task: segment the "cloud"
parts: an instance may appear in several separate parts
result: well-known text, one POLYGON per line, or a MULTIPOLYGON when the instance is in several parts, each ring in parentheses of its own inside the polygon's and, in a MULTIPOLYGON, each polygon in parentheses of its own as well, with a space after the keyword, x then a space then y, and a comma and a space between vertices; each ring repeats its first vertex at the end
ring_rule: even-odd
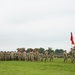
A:
MULTIPOLYGON (((59 0, 34 0, 36 1, 32 0, 33 1, 29 0, 17 0, 19 1, 11 0, 13 1, 7 0, 3 0, 1 1, 0 2, 0 38, 1 44, 0 42, 1 47, 1 51, 3 49, 7 49, 12 50, 17 48, 15 47, 39 47, 41 46, 47 48, 48 46, 52 46, 54 48, 59 48, 57 47, 68 49, 70 45, 69 42, 70 44, 69 40, 71 30, 74 34, 75 32, 75 28, 74 30, 75 26, 75 3, 74 5, 75 1, 73 0, 61 0, 63 1, 59 0)), ((74 35, 75 37, 75 34, 74 35)))
POLYGON ((56 18, 56 14, 58 16, 70 14, 69 15, 72 13, 74 14, 75 10, 74 12, 75 5, 74 4, 74 0, 73 1, 69 0, 64 1, 64 0, 63 1, 57 0, 58 1, 54 0, 53 1, 47 0, 33 1, 28 0, 26 1, 20 1, 22 0, 17 1, 13 0, 14 1, 6 0, 8 1, 3 1, 3 4, 1 1, 1 5, 2 9, 1 7, 1 12, 0 12, 2 16, 3 18, 3 16, 7 18, 5 19, 7 19, 13 22, 18 22, 16 23, 20 22, 18 23, 22 22, 27 21, 31 20, 30 21, 35 19, 36 20, 41 18, 42 20, 45 16, 46 18, 46 19, 51 17, 51 18, 55 16, 56 18))

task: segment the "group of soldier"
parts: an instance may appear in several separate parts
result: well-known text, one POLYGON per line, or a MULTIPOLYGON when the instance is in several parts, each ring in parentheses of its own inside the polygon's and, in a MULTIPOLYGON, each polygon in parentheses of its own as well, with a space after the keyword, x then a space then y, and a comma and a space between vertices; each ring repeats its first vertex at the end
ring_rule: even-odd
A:
POLYGON ((45 53, 39 53, 39 51, 37 49, 36 51, 30 50, 28 53, 25 49, 22 53, 19 49, 16 53, 16 51, 9 51, 11 52, 7 51, 8 52, 4 51, 5 52, 1 51, 0 54, 0 60, 2 61, 15 60, 22 61, 20 60, 27 61, 48 61, 48 57, 50 60, 50 61, 54 61, 53 60, 54 55, 52 51, 49 55, 48 52, 48 51, 43 52, 45 53))
MULTIPOLYGON (((69 56, 70 54, 71 63, 75 62, 75 49, 71 48, 70 51, 69 56)), ((64 57, 64 62, 68 62, 68 55, 66 49, 63 53, 64 57)))
MULTIPOLYGON (((43 53, 39 53, 39 51, 38 50, 32 51, 34 50, 30 50, 28 53, 25 49, 22 53, 19 49, 16 53, 16 51, 6 51, 8 52, 4 51, 0 51, 0 60, 2 61, 15 60, 22 61, 20 60, 25 61, 53 61, 54 56, 54 52, 52 51, 51 50, 50 55, 47 50, 43 53)), ((75 50, 71 48, 70 55, 69 53, 70 56, 71 62, 72 64, 75 60, 75 50)), ((67 62, 68 60, 68 54, 66 50, 63 52, 64 60, 64 62, 67 62)))

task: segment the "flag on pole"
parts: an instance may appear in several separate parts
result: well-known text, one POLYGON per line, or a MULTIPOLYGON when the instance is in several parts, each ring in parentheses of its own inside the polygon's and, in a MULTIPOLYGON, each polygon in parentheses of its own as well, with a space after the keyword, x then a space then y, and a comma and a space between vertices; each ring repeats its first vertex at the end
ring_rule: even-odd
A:
POLYGON ((70 38, 71 44, 75 45, 74 44, 74 41, 72 31, 71 34, 70 38))

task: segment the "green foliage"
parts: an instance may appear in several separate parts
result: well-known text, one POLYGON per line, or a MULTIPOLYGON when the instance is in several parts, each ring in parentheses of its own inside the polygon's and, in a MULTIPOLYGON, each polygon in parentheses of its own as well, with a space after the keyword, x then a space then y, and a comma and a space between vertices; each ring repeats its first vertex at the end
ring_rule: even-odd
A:
POLYGON ((61 49, 56 49, 55 52, 55 54, 63 54, 63 51, 65 50, 61 49))
POLYGON ((24 52, 25 48, 17 48, 17 51, 20 50, 20 52, 24 52))
POLYGON ((49 47, 48 50, 49 55, 52 51, 54 54, 54 50, 52 50, 52 48, 49 47))
POLYGON ((30 52, 32 50, 33 52, 33 49, 32 48, 28 48, 27 51, 28 52, 30 52))
POLYGON ((43 48, 39 48, 39 52, 42 53, 43 53, 45 49, 43 48))

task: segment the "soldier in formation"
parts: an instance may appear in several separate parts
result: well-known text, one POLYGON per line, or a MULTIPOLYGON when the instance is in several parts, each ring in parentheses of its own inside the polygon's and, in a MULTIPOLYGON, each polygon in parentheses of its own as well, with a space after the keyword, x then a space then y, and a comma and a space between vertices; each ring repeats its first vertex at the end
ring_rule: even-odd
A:
POLYGON ((29 53, 29 59, 30 61, 34 61, 34 56, 32 48, 29 53))
POLYGON ((67 62, 68 60, 68 56, 66 50, 63 52, 64 58, 64 62, 67 62))
POLYGON ((22 54, 22 60, 25 61, 27 60, 27 54, 25 49, 24 52, 22 54))
POLYGON ((40 56, 40 61, 43 61, 44 55, 43 57, 43 53, 40 53, 39 58, 40 56))
POLYGON ((54 53, 52 50, 50 53, 50 61, 53 61, 54 53))
MULTIPOLYGON (((36 50, 31 49, 28 53, 25 49, 22 53, 19 49, 18 49, 17 53, 16 51, 9 51, 11 52, 7 51, 0 51, 0 60, 3 61, 7 61, 11 60, 11 61, 15 60, 16 62, 16 60, 21 61, 48 61, 49 58, 51 60, 49 61, 53 61, 54 56, 54 52, 52 51, 51 50, 50 55, 47 50, 42 53, 38 53, 40 52, 36 49, 36 50)), ((70 53, 71 62, 73 63, 75 60, 75 51, 72 47, 70 53)), ((68 58, 67 52, 65 51, 63 52, 64 58, 64 62, 67 62, 68 58)))
POLYGON ((34 52, 34 59, 35 61, 39 61, 40 59, 40 55, 38 50, 36 49, 34 52))
POLYGON ((39 53, 39 51, 38 50, 32 51, 34 50, 31 50, 28 52, 27 53, 25 49, 24 52, 20 52, 19 48, 17 52, 15 51, 9 51, 11 52, 7 51, 8 52, 4 51, 0 51, 0 60, 3 61, 13 60, 11 61, 16 60, 22 61, 20 60, 27 61, 43 61, 44 57, 46 62, 48 59, 48 55, 49 57, 48 52, 49 51, 45 51, 44 55, 43 53, 39 53))
POLYGON ((47 49, 44 53, 45 61, 48 61, 48 52, 47 49))
POLYGON ((72 64, 75 60, 75 49, 71 48, 70 54, 71 62, 72 64))

